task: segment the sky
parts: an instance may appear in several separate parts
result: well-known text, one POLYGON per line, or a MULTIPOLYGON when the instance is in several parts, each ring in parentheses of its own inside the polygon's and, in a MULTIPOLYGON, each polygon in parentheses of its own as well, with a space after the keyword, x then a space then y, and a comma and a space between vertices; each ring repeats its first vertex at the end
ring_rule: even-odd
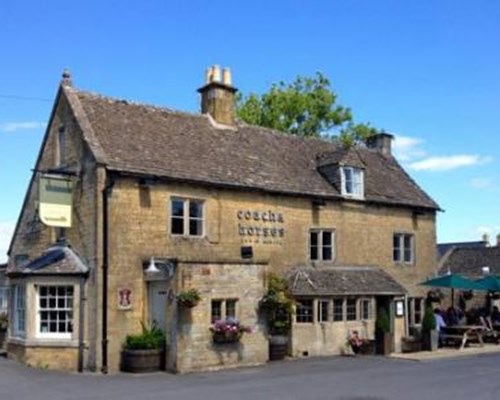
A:
POLYGON ((366 122, 395 135, 394 150, 399 161, 416 181, 445 210, 437 214, 437 236, 439 242, 480 240, 482 234, 489 233, 492 243, 500 230, 500 22, 500 1, 428 0, 223 1, 113 0, 62 1, 58 0, 0 0, 0 182, 2 189, 0 200, 0 262, 6 261, 6 253, 45 130, 63 69, 69 68, 75 87, 110 96, 192 112, 199 112, 199 96, 196 89, 203 85, 205 68, 215 64, 231 68, 234 84, 243 94, 264 92, 278 81, 292 82, 297 75, 312 76, 319 71, 329 78, 341 104, 350 107, 357 122, 366 122))

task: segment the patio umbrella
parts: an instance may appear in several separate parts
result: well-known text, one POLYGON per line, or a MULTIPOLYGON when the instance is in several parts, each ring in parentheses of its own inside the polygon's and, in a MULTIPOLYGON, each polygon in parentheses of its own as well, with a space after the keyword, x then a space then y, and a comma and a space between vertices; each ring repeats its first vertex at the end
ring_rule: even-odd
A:
POLYGON ((458 274, 452 274, 450 273, 445 275, 429 279, 425 281, 420 283, 420 285, 433 287, 448 288, 452 289, 451 295, 452 305, 454 304, 454 289, 471 290, 480 290, 481 286, 474 281, 463 276, 458 274))
POLYGON ((495 276, 489 275, 491 276, 487 276, 475 281, 478 288, 477 290, 489 291, 496 292, 500 292, 500 276, 495 276))

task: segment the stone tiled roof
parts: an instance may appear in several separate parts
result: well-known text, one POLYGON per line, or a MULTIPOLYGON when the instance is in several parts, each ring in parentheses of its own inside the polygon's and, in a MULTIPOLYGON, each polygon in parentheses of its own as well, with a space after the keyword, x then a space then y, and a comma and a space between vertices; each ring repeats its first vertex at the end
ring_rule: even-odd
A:
POLYGON ((449 251, 453 248, 462 248, 481 247, 483 248, 487 246, 487 242, 485 241, 474 241, 472 242, 457 242, 441 243, 437 245, 438 260, 439 259, 440 259, 449 251))
POLYGON ((440 267, 440 273, 446 273, 449 271, 452 273, 457 273, 472 278, 481 277, 483 274, 482 267, 488 266, 490 270, 490 275, 500 275, 500 246, 495 246, 491 247, 457 247, 453 248, 440 267))
POLYGON ((110 170, 147 175, 189 182, 279 193, 330 198, 340 198, 339 187, 325 179, 317 168, 325 162, 324 153, 334 162, 354 163, 365 167, 365 200, 369 201, 434 209, 438 209, 438 205, 406 174, 394 158, 366 148, 357 148, 347 152, 338 144, 323 140, 286 135, 269 129, 239 123, 235 129, 224 129, 211 122, 211 118, 205 115, 176 112, 168 109, 132 103, 76 90, 70 87, 62 87, 84 131, 84 136, 97 159, 110 170))
POLYGON ((288 277, 288 285, 293 295, 298 296, 339 295, 400 295, 406 293, 406 289, 386 272, 379 268, 366 266, 353 266, 351 267, 340 267, 320 268, 306 267, 297 269, 290 273, 288 277))
POLYGON ((49 248, 40 256, 20 266, 11 266, 9 270, 9 275, 79 275, 86 274, 89 270, 89 268, 78 254, 69 246, 58 244, 49 248))

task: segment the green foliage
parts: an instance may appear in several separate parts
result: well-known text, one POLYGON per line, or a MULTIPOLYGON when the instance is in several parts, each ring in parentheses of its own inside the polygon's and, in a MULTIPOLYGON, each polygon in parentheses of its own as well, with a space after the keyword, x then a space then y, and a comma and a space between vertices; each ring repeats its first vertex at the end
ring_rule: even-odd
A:
POLYGON ((427 332, 436 329, 436 322, 435 318, 434 313, 431 307, 427 307, 425 311, 424 316, 422 322, 422 330, 423 332, 427 332))
POLYGON ((269 91, 261 95, 251 94, 245 97, 240 96, 237 105, 237 114, 240 119, 250 124, 272 128, 283 132, 301 136, 330 137, 335 130, 340 134, 339 139, 346 145, 350 145, 359 140, 364 140, 378 131, 366 124, 354 124, 351 109, 337 104, 337 95, 330 86, 330 81, 319 71, 314 78, 298 76, 293 83, 282 82, 272 85, 269 91))
POLYGON ((286 334, 289 332, 291 325, 291 316, 293 313, 293 307, 295 303, 288 290, 287 283, 285 279, 270 273, 269 278, 268 289, 266 293, 260 301, 260 308, 264 313, 269 332, 272 334, 286 334))
POLYGON ((197 304, 201 299, 201 298, 200 294, 198 290, 194 288, 191 289, 185 290, 184 290, 180 292, 177 296, 177 298, 178 302, 182 305, 191 306, 191 307, 197 304))
POLYGON ((381 331, 382 332, 390 332, 390 320, 387 312, 385 308, 382 307, 378 309, 377 313, 376 326, 377 330, 381 331))
POLYGON ((139 350, 160 349, 164 347, 165 341, 165 336, 161 330, 155 325, 148 328, 142 323, 142 333, 136 334, 127 335, 124 345, 124 348, 128 350, 139 350))

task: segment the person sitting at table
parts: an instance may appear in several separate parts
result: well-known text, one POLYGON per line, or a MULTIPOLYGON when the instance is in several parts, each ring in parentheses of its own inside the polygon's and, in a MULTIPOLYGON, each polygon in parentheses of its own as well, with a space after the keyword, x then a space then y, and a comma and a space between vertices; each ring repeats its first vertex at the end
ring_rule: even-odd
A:
POLYGON ((442 328, 446 327, 446 324, 443 318, 441 310, 439 308, 435 308, 434 310, 434 314, 436 325, 436 329, 438 333, 438 347, 442 347, 443 343, 442 334, 442 328))
POLYGON ((493 309, 491 315, 491 320, 494 326, 500 324, 500 311, 498 307, 499 306, 493 306, 493 309))
POLYGON ((358 354, 363 346, 364 342, 359 336, 359 332, 356 330, 354 330, 351 335, 349 341, 354 354, 358 354))
POLYGON ((445 321, 447 325, 458 325, 460 320, 458 311, 453 307, 449 307, 446 312, 446 317, 445 321))

